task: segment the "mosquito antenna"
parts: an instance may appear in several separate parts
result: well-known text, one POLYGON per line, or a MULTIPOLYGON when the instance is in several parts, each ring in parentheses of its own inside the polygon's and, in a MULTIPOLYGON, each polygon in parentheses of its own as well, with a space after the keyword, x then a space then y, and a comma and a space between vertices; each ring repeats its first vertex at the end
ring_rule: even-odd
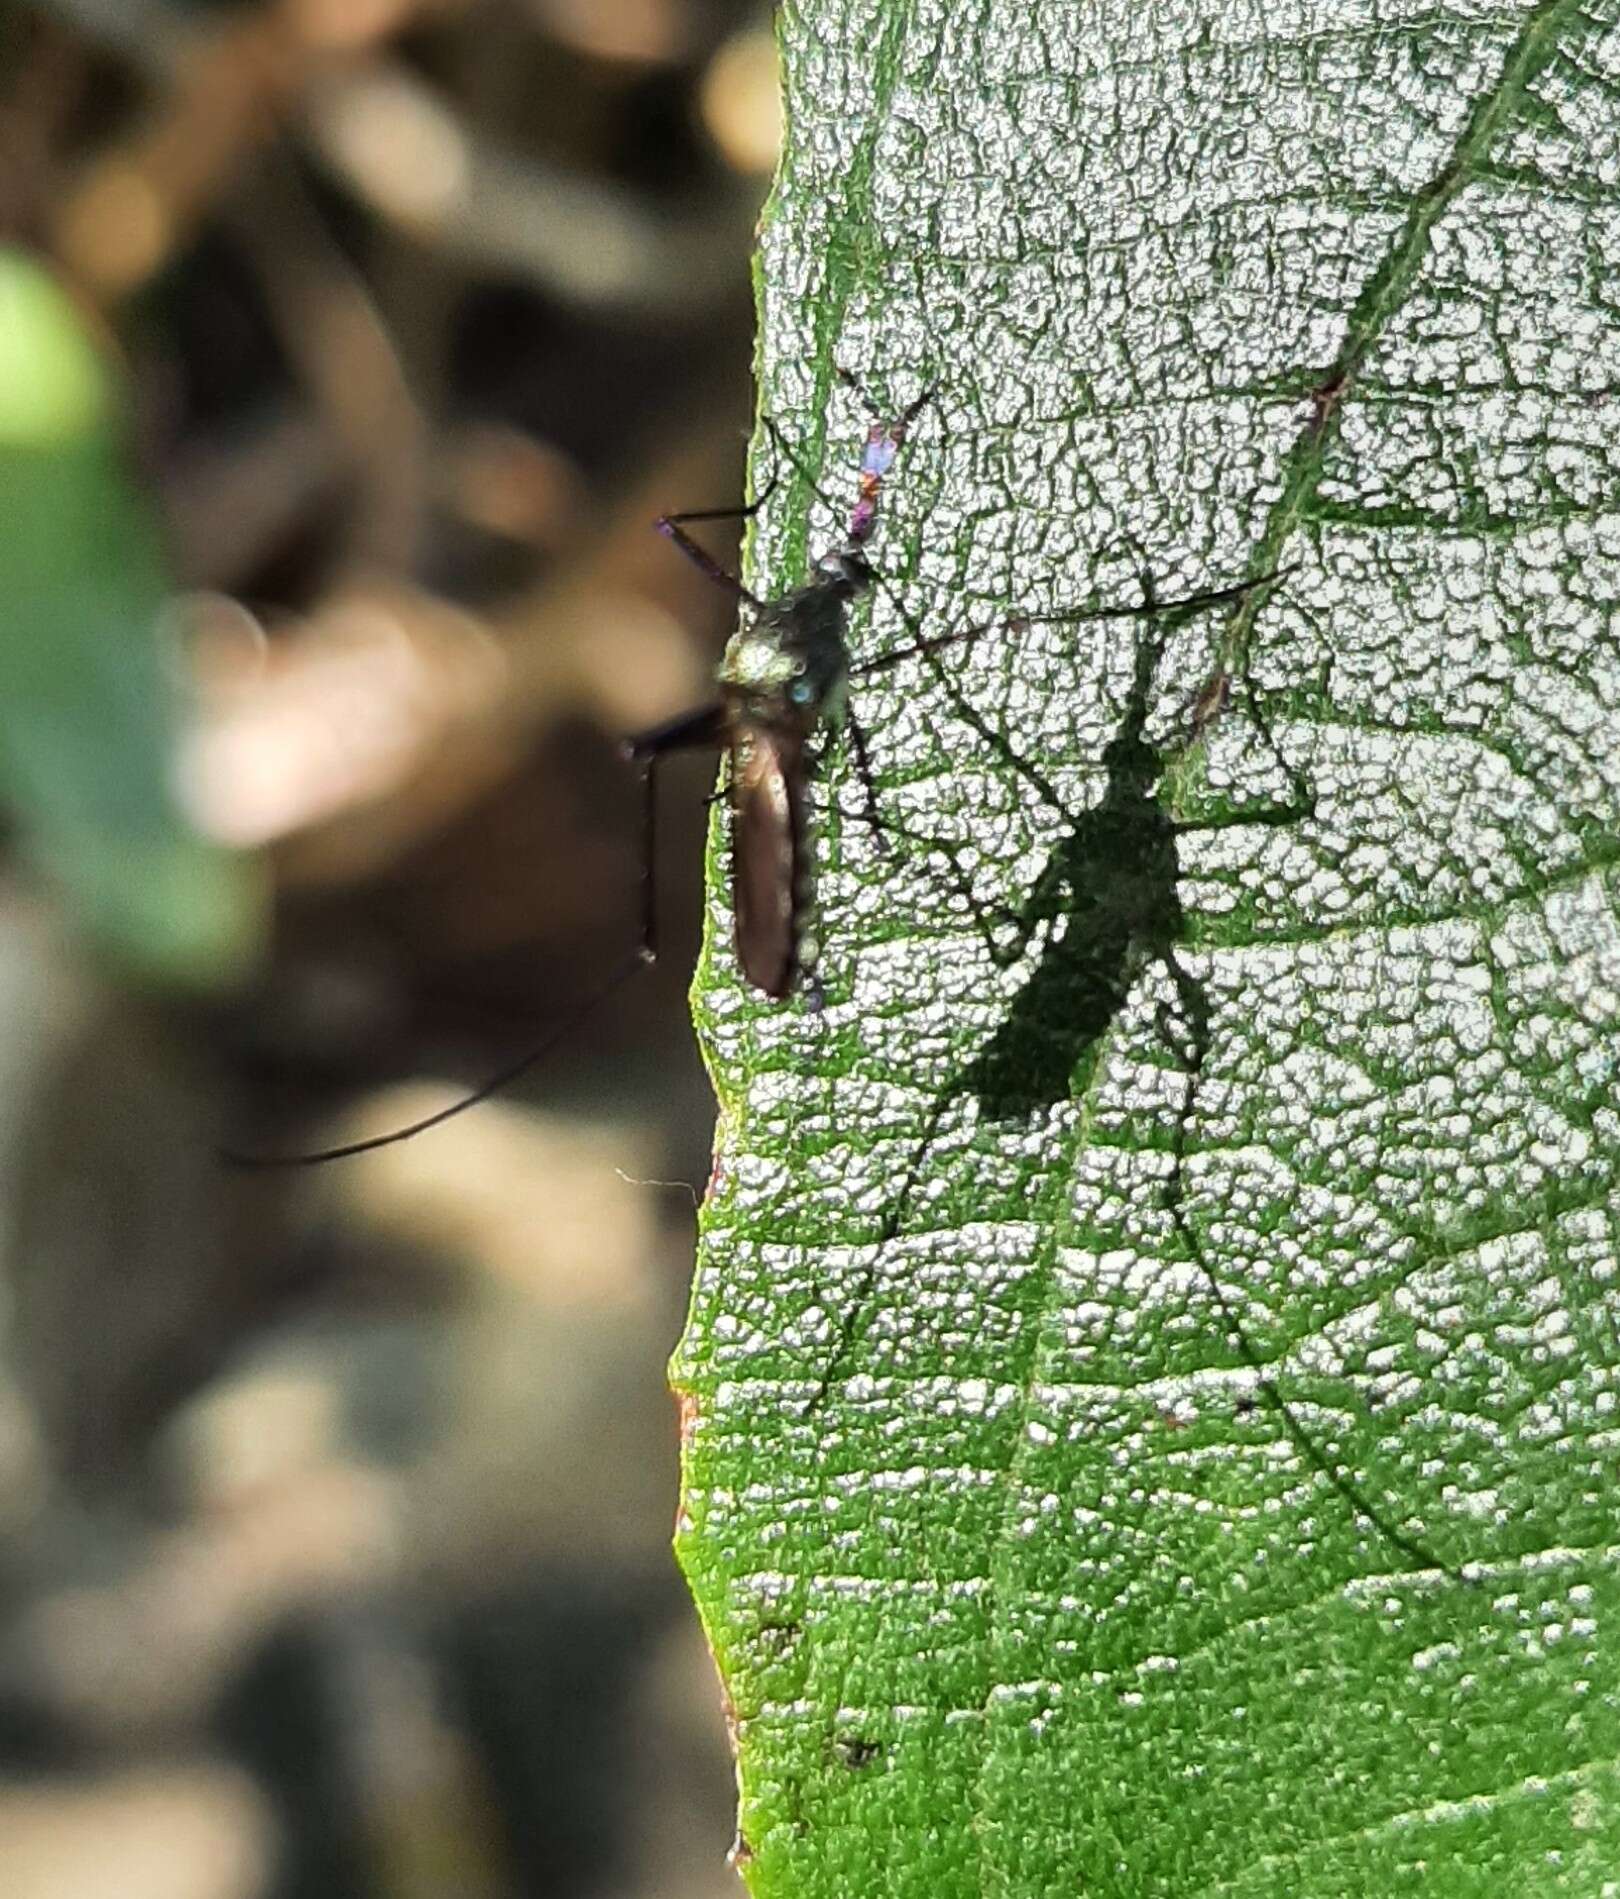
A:
POLYGON ((664 753, 640 743, 629 748, 639 766, 642 789, 642 864, 639 938, 635 948, 543 1040, 474 1089, 444 1107, 390 1132, 314 1151, 285 1154, 263 1154, 227 1148, 218 1150, 221 1161, 232 1168, 260 1170, 324 1165, 408 1141, 460 1115, 505 1090, 542 1062, 638 971, 656 962, 658 953, 656 890, 656 769, 664 753))
POLYGON ((904 432, 915 418, 936 396, 941 385, 938 381, 928 384, 896 421, 890 420, 854 373, 835 361, 833 365, 834 373, 843 384, 855 393, 867 411, 870 420, 895 431, 904 432))

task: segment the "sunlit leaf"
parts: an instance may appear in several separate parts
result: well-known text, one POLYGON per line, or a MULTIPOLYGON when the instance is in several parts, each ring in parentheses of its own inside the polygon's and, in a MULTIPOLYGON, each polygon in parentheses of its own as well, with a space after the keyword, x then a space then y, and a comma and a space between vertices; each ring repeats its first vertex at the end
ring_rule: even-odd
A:
POLYGON ((757 1895, 1598 1893, 1620 1864, 1617 1456, 1620 707, 1620 32, 1610 5, 1368 12, 819 0, 783 12, 789 132, 761 266, 763 401, 796 449, 755 536, 752 585, 780 592, 842 528, 805 475, 848 508, 865 417, 833 366, 852 368, 889 410, 940 383, 887 490, 876 555, 895 583, 853 618, 857 661, 927 629, 1190 593, 1284 568, 1278 584, 1209 612, 1012 629, 856 686, 896 850, 879 855, 846 758, 820 779, 825 1014, 769 1006, 740 987, 729 945, 722 839, 697 1011, 722 1106, 717 1169, 678 1382, 689 1401, 682 1555, 719 1657, 739 1743, 742 1870, 757 1895))

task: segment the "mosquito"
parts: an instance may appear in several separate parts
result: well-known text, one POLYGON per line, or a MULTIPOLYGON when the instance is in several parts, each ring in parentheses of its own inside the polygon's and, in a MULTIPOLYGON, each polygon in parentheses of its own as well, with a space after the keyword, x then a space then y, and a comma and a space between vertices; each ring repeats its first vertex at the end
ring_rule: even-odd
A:
MULTIPOLYGON (((820 734, 848 733, 866 799, 868 820, 882 836, 867 736, 847 697, 850 681, 888 669, 915 652, 952 641, 922 642, 852 667, 847 636, 849 608, 878 579, 865 551, 877 525, 880 492, 912 424, 936 394, 930 386, 893 422, 873 412, 860 463, 858 495, 841 541, 815 561, 809 580, 787 594, 763 601, 707 553, 685 530, 702 521, 752 518, 768 498, 771 488, 747 507, 665 515, 655 524, 700 570, 739 599, 745 613, 720 662, 715 699, 626 741, 628 753, 647 770, 674 751, 719 746, 727 756, 727 792, 732 814, 732 891, 736 950, 741 971, 752 986, 779 1002, 803 987, 812 1008, 821 1006, 815 969, 819 945, 814 935, 815 867, 808 808, 813 743, 820 734)), ((779 453, 788 452, 772 424, 779 453)))
MULTIPOLYGON (((633 950, 537 1046, 454 1103, 386 1134, 297 1155, 225 1154, 235 1165, 264 1166, 325 1164, 412 1139, 506 1089, 539 1064, 637 971, 658 960, 658 921, 655 897, 657 774, 661 763, 676 752, 714 747, 727 755, 724 796, 730 805, 734 936, 740 970, 751 986, 776 1002, 802 991, 811 1010, 821 1007, 809 789, 820 760, 817 742, 847 736, 865 800, 865 818, 882 848, 887 848, 866 731, 849 702, 849 685, 1002 631, 1015 637, 1033 625, 1154 616, 1236 602, 1277 578, 1272 572, 1211 591, 1138 606, 1010 616, 931 636, 902 610, 907 642, 854 664, 847 635, 851 606, 883 579, 866 551, 878 525, 880 494, 913 425, 938 393, 930 384, 898 416, 888 420, 849 372, 838 368, 838 379, 858 396, 870 417, 859 467, 857 495, 838 542, 814 561, 808 579, 784 594, 762 599, 709 553, 687 530, 702 523, 753 519, 770 498, 777 476, 747 505, 667 514, 654 524, 699 571, 738 600, 743 616, 717 667, 715 697, 623 742, 641 777, 640 930, 633 950)), ((773 446, 825 505, 832 506, 772 421, 766 424, 773 446)))

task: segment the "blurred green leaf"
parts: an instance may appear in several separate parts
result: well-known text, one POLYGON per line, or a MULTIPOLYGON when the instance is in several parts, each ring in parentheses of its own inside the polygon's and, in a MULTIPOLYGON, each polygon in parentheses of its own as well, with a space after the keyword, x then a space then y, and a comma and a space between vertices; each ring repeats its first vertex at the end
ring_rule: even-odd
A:
MULTIPOLYGON (((847 761, 821 779, 824 1015, 763 1004, 734 975, 720 833, 696 1010, 721 1101, 718 1153, 689 1328, 674 1373, 689 1403, 681 1554, 721 1663, 739 1747, 742 1870, 757 1895, 1599 1893, 1620 1864, 1616 1389, 1620 1239, 1620 748, 1620 466, 1612 402, 1620 386, 1620 36, 1611 7, 1431 8, 1393 24, 1237 9, 805 0, 782 13, 790 130, 760 266, 762 401, 843 509, 866 419, 832 368, 854 368, 889 409, 940 382, 886 493, 877 555, 895 583, 854 617, 857 659, 906 640, 897 598, 934 633, 1021 611, 1137 601, 1144 566, 1162 598, 1285 567, 1282 585, 1225 613, 1037 627, 856 684, 899 854, 876 853, 847 761), (1200 739, 1188 707, 1225 671, 1233 704, 1200 739)), ((791 468, 758 522, 751 584, 784 591, 841 526, 791 468)))
POLYGON ((155 634, 168 587, 152 522, 124 467, 109 367, 78 310, 39 265, 17 252, 0 252, 0 792, 30 856, 67 894, 87 928, 133 965, 161 978, 206 983, 232 976, 252 949, 258 926, 257 892, 246 867, 200 840, 185 823, 170 786, 176 731, 174 699, 155 634))

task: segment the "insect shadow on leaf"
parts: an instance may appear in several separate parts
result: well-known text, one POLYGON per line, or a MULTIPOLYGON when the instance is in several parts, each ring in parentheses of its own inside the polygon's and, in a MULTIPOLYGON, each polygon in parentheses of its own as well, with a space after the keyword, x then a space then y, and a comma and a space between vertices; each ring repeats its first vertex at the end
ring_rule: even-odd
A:
POLYGON ((1208 1258, 1188 1210, 1188 1161, 1199 1088, 1211 1051, 1211 1013, 1206 985, 1170 954, 1167 960, 1177 987, 1179 1016, 1162 1005, 1156 1015, 1159 1035, 1174 1052, 1183 1077, 1182 1097, 1172 1130, 1171 1163, 1163 1200, 1178 1240, 1208 1286, 1229 1337, 1246 1369, 1254 1375, 1257 1389, 1301 1458, 1340 1498, 1352 1514, 1368 1523, 1419 1570, 1439 1570, 1455 1581, 1467 1581, 1465 1573, 1408 1532, 1337 1465, 1296 1416, 1251 1337, 1234 1302, 1208 1258))
POLYGON ((1025 1120, 1036 1108, 1088 1092, 1100 1043, 1148 962, 1164 962, 1185 1001, 1191 980, 1173 952, 1186 930, 1178 885, 1177 824, 1154 795, 1164 761, 1146 737, 1153 676, 1162 652, 1166 623, 1149 623, 1137 641, 1133 684, 1121 719, 1101 758, 1107 781, 1100 801, 1078 815, 1069 812, 1043 775, 1029 768, 970 708, 966 716, 996 745, 1004 760, 1066 826, 1020 910, 991 919, 969 902, 995 967, 1008 969, 1022 959, 1040 928, 1050 926, 1037 961, 1000 1026, 963 1075, 963 1084, 991 1121, 1025 1120))
MULTIPOLYGON (((1161 746, 1148 739, 1155 679, 1171 630, 1224 596, 1161 604, 1145 574, 1130 689, 1101 761, 1106 778, 1098 801, 1075 813, 1040 769, 1022 756, 942 672, 939 683, 958 714, 1063 828, 1021 906, 988 909, 976 898, 956 847, 939 839, 911 839, 942 858, 996 969, 1010 969, 1044 932, 1033 966, 992 1035, 937 1095, 882 1229, 880 1244, 897 1238, 926 1158, 953 1103, 970 1096, 990 1123, 1021 1122, 1063 1100, 1084 1099, 1092 1087, 1107 1037, 1141 978, 1156 963, 1167 974, 1175 1000, 1155 1008, 1155 1032, 1182 1074, 1181 1098, 1171 1126, 1163 1204, 1180 1247, 1207 1284, 1233 1348, 1302 1460, 1361 1518, 1417 1567, 1463 1581, 1463 1573, 1407 1531, 1330 1458, 1294 1414, 1207 1255, 1189 1207, 1188 1173, 1199 1093, 1212 1050, 1212 1008, 1207 985, 1178 952, 1189 932, 1180 894, 1180 838, 1238 827, 1296 825, 1314 813, 1314 793, 1274 740, 1252 685, 1245 691, 1252 722, 1293 791, 1281 802, 1246 805, 1209 819, 1178 819, 1161 795, 1167 767, 1177 753, 1201 742, 1232 696, 1229 676, 1218 670, 1187 703, 1178 747, 1161 746)), ((867 1325, 876 1259, 857 1286, 832 1355, 809 1403, 819 1409, 836 1380, 850 1369, 867 1325)))

